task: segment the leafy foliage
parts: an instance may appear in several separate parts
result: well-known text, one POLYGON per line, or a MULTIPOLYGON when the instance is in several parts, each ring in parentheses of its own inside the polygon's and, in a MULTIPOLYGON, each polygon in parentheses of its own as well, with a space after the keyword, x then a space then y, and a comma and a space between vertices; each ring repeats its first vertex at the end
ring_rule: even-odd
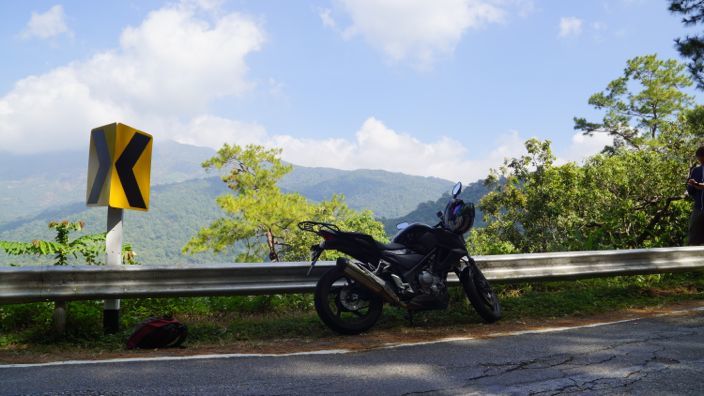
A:
MULTIPOLYGON (((687 164, 660 151, 663 147, 656 147, 640 150, 618 149, 613 155, 602 154, 592 157, 582 167, 572 162, 558 167, 554 164, 549 141, 530 140, 526 143, 527 155, 508 161, 500 173, 508 182, 497 187, 480 202, 486 217, 487 227, 477 232, 476 238, 488 241, 510 243, 496 246, 506 252, 516 251, 525 252, 607 249, 681 245, 686 231, 689 208, 683 196, 684 183, 687 173, 687 164)), ((494 183, 490 177, 488 183, 494 183)))
POLYGON ((255 262, 265 260, 279 261, 285 257, 289 259, 303 259, 307 254, 311 237, 296 227, 297 223, 304 220, 331 221, 350 226, 357 226, 356 231, 369 231, 383 237, 383 229, 380 223, 376 222, 369 211, 358 213, 348 208, 341 196, 334 196, 332 200, 314 204, 298 193, 283 193, 276 183, 293 168, 279 160, 281 149, 267 149, 261 146, 251 145, 244 147, 225 144, 214 157, 204 162, 203 168, 220 170, 222 180, 233 193, 219 196, 215 201, 227 216, 214 220, 210 226, 202 229, 183 248, 183 252, 192 253, 210 250, 220 252, 238 243, 245 248, 236 261, 255 262))
POLYGON ((642 145, 645 138, 654 139, 683 109, 692 104, 692 97, 680 90, 689 86, 693 83, 684 73, 685 66, 674 60, 659 60, 656 55, 645 55, 628 60, 622 76, 610 82, 605 90, 592 95, 588 102, 597 109, 607 111, 601 122, 590 122, 583 118, 575 118, 575 129, 583 131, 587 136, 597 132, 604 132, 613 135, 615 148, 625 144, 638 148, 642 145))
MULTIPOLYGON (((73 240, 68 239, 71 232, 84 230, 85 225, 84 221, 72 222, 66 221, 53 221, 48 224, 49 228, 56 230, 56 236, 54 241, 36 240, 30 242, 0 241, 0 246, 7 254, 15 256, 28 255, 54 255, 54 265, 67 265, 69 257, 77 258, 79 255, 84 259, 86 264, 99 266, 98 257, 101 253, 105 253, 105 234, 92 234, 81 236, 73 240)), ((136 255, 129 244, 124 244, 123 249, 123 263, 130 264, 136 264, 136 255)))
MULTIPOLYGON (((675 39, 675 46, 682 56, 691 60, 687 67, 697 84, 697 88, 704 89, 704 35, 688 36, 675 39)), ((682 23, 686 26, 693 26, 704 22, 704 0, 670 0, 669 10, 674 14, 678 14, 682 15, 682 23)))
POLYGON ((598 108, 607 110, 603 124, 593 124, 577 119, 578 127, 583 126, 586 133, 604 130, 629 145, 617 144, 604 152, 587 159, 582 166, 572 162, 557 166, 548 141, 528 140, 525 145, 527 154, 508 160, 487 178, 486 184, 493 189, 480 203, 488 226, 471 234, 469 242, 478 252, 497 253, 606 249, 625 249, 683 244, 688 223, 689 207, 684 190, 694 152, 704 136, 704 108, 686 109, 692 99, 677 89, 691 85, 681 73, 682 68, 673 61, 659 61, 652 55, 629 60, 624 77, 610 83, 606 91, 593 95, 588 102, 598 108), (633 92, 629 82, 633 78, 641 83, 641 91, 633 92))

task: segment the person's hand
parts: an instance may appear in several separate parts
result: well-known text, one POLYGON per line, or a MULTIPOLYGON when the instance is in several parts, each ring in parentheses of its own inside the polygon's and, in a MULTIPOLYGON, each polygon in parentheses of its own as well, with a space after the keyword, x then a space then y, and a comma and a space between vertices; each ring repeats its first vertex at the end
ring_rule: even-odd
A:
POLYGON ((698 184, 695 180, 690 178, 689 180, 688 178, 687 184, 692 186, 696 186, 698 184))

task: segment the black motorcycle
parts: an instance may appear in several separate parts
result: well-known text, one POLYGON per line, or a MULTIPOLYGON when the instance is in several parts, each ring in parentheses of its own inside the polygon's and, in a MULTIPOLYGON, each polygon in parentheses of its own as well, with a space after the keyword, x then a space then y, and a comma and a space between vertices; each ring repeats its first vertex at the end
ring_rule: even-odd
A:
POLYGON ((440 222, 434 226, 417 223, 398 225, 399 231, 389 244, 380 243, 367 234, 342 231, 335 224, 307 221, 298 224, 300 229, 314 233, 324 238, 321 243, 312 247, 312 260, 309 275, 324 250, 335 250, 352 258, 338 258, 335 267, 326 272, 318 281, 315 292, 315 308, 321 320, 333 330, 343 334, 358 334, 367 330, 375 324, 381 315, 384 302, 405 308, 412 319, 413 312, 447 308, 449 300, 447 285, 447 275, 451 270, 456 273, 470 302, 486 323, 496 322, 501 316, 501 308, 497 297, 488 282, 467 251, 463 236, 473 225, 475 214, 474 205, 458 199, 462 186, 460 182, 452 189, 452 197, 442 212, 437 212, 440 222))

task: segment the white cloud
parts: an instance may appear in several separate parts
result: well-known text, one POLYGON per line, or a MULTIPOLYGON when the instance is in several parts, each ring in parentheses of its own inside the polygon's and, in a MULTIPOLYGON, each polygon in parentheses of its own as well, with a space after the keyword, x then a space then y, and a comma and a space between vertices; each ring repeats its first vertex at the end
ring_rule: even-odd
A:
POLYGON ((573 36, 578 36, 582 33, 583 21, 576 17, 561 17, 559 25, 559 32, 558 36, 563 38, 573 36))
POLYGON ((325 9, 320 9, 318 13, 319 16, 324 26, 329 28, 336 29, 337 25, 336 22, 332 16, 332 10, 327 8, 325 9))
POLYGON ((441 137, 431 142, 424 142, 408 134, 391 129, 378 119, 371 117, 366 120, 352 138, 307 139, 284 135, 269 134, 261 125, 243 123, 206 115, 187 125, 175 128, 185 132, 182 139, 177 137, 181 143, 190 143, 218 148, 225 142, 243 144, 251 143, 283 148, 282 159, 298 165, 317 167, 329 167, 348 170, 359 169, 378 169, 422 176, 433 176, 455 181, 471 182, 487 176, 489 169, 498 167, 506 157, 518 156, 524 151, 523 146, 524 139, 515 131, 500 136, 494 141, 488 140, 470 150, 462 142, 446 137, 441 137))
POLYGON ((472 182, 487 176, 489 169, 499 167, 505 158, 519 156, 524 150, 524 140, 516 130, 478 143, 470 149, 461 142, 448 137, 441 137, 431 142, 424 142, 406 133, 395 131, 376 118, 370 116, 355 134, 354 139, 327 139, 323 140, 299 139, 288 136, 273 136, 269 141, 276 146, 283 147, 283 158, 290 162, 306 166, 319 166, 343 169, 379 169, 415 175, 440 177, 453 181, 472 182), (313 156, 309 153, 320 153, 313 156))
POLYGON ((537 8, 533 0, 507 0, 516 6, 518 11, 518 15, 524 18, 529 16, 535 13, 537 8))
MULTIPOLYGON (((469 148, 459 141, 446 137, 441 137, 431 142, 424 142, 406 133, 395 131, 376 118, 370 116, 355 134, 353 139, 334 138, 321 140, 313 139, 301 139, 285 135, 268 135, 259 130, 256 143, 283 148, 283 159, 298 165, 328 167, 340 169, 380 169, 415 175, 440 177, 453 181, 472 182, 486 177, 491 168, 497 169, 503 163, 504 159, 517 157, 526 153, 524 143, 528 138, 514 130, 491 139, 481 141, 469 148)), ((605 134, 597 134, 588 137, 578 133, 572 137, 570 145, 562 150, 558 149, 557 164, 563 164, 570 161, 581 162, 587 157, 599 152, 607 145, 613 144, 613 139, 605 134)))
POLYGON ((565 150, 558 154, 556 164, 563 164, 569 162, 575 162, 580 163, 586 158, 602 151, 605 146, 613 145, 613 137, 605 133, 595 133, 591 136, 585 135, 580 131, 572 136, 571 143, 565 150))
MULTIPOLYGON (((266 39, 263 30, 252 18, 238 13, 225 14, 219 8, 220 0, 185 0, 152 12, 137 26, 127 28, 123 31, 117 48, 99 53, 84 61, 77 61, 42 74, 21 79, 0 100, 0 151, 37 152, 87 146, 89 129, 110 122, 121 121, 152 133, 159 139, 173 139, 181 142, 218 148, 225 142, 243 144, 252 143, 284 148, 283 159, 297 164, 352 169, 371 168, 464 181, 473 181, 486 176, 489 169, 499 166, 504 158, 522 155, 524 138, 514 131, 467 146, 460 141, 447 137, 426 141, 393 129, 375 117, 369 117, 350 138, 309 139, 270 133, 260 124, 229 119, 209 114, 208 104, 219 97, 243 95, 253 87, 247 78, 246 56, 260 49, 266 39)), ((431 35, 414 44, 403 43, 403 37, 391 34, 389 43, 397 40, 403 59, 417 59, 414 51, 427 48, 426 54, 435 54, 438 48, 452 49, 465 29, 501 19, 504 12, 492 5, 481 12, 481 3, 469 1, 443 2, 439 10, 427 10, 427 24, 419 28, 431 35), (465 10, 465 16, 449 15, 448 11, 453 5, 465 10), (447 31, 437 27, 448 17, 447 31)), ((579 157, 592 150, 590 141, 575 137, 571 148, 561 158, 568 160, 579 157)), ((272 78, 268 84, 269 91, 281 93, 283 85, 272 78)), ((494 4, 506 4, 521 0, 494 0, 494 4)), ((417 7, 412 13, 415 18, 423 7, 409 1, 417 7)), ((405 25, 400 28, 410 32, 413 27, 405 25)))
POLYGON ((265 144, 267 141, 267 133, 264 127, 256 123, 247 123, 210 115, 202 115, 195 118, 185 125, 181 124, 175 124, 167 127, 173 132, 173 139, 182 143, 200 146, 206 146, 218 149, 225 143, 236 143, 240 145, 253 144, 265 144))
MULTIPOLYGON (((351 20, 351 25, 343 30, 342 34, 347 40, 360 35, 373 47, 381 51, 393 62, 407 61, 421 68, 428 68, 440 56, 452 55, 463 34, 469 29, 479 28, 489 23, 497 23, 505 20, 506 12, 499 4, 507 4, 506 0, 439 0, 435 1, 417 0, 340 0, 340 4, 351 20)), ((329 20, 332 21, 332 16, 328 13, 329 20)), ((526 3, 519 0, 520 5, 526 3)), ((326 19, 321 15, 325 24, 326 19)))
MULTIPOLYGON (((246 79, 247 67, 245 60, 247 55, 260 49, 264 41, 264 34, 260 26, 247 16, 235 13, 206 17, 196 16, 212 8, 203 8, 193 0, 168 6, 150 13, 139 26, 126 28, 121 34, 119 48, 97 54, 85 61, 74 62, 41 75, 28 77, 18 81, 10 92, 0 98, 0 149, 18 152, 34 152, 86 145, 88 131, 95 126, 115 121, 122 121, 144 129, 176 124, 178 120, 203 114, 212 100, 226 96, 241 95, 253 86, 246 79)), ((204 1, 210 7, 215 7, 218 1, 204 1)), ((165 138, 176 132, 167 128, 165 138)))
POLYGON ((58 36, 62 34, 72 34, 66 24, 64 11, 62 5, 55 5, 43 13, 39 13, 33 12, 25 28, 21 34, 21 37, 26 39, 35 37, 42 39, 47 39, 58 36))

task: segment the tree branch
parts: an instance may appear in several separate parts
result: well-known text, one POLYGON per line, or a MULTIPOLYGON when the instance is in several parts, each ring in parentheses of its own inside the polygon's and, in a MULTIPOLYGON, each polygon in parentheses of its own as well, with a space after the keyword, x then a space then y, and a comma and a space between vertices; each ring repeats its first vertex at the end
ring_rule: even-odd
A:
POLYGON ((681 195, 668 197, 665 201, 664 205, 661 209, 657 211, 651 220, 637 239, 636 242, 637 246, 641 246, 642 244, 648 236, 652 235, 653 229, 660 221, 669 209, 672 202, 685 199, 687 197, 683 194, 681 195))

